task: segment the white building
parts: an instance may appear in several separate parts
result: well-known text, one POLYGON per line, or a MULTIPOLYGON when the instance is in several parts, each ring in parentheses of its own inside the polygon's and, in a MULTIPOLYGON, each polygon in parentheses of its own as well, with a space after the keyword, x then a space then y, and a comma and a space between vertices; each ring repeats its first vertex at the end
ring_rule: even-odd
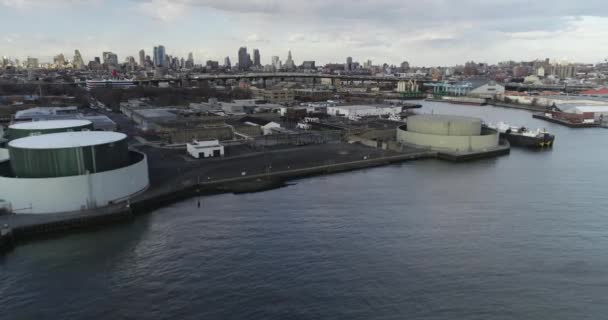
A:
POLYGON ((391 106, 385 105, 381 106, 363 105, 353 105, 351 106, 331 106, 327 108, 327 114, 334 116, 351 117, 376 116, 388 115, 401 113, 403 110, 403 106, 391 106))
POLYGON ((197 159, 203 158, 218 157, 224 157, 224 145, 220 144, 219 140, 206 140, 200 141, 196 140, 191 143, 187 143, 187 152, 193 157, 197 159))
POLYGON ((489 82, 474 88, 469 92, 469 95, 476 96, 482 98, 493 98, 497 95, 502 95, 505 91, 505 87, 493 81, 489 81, 489 82))
POLYGON ((273 129, 277 129, 282 127, 281 126, 280 124, 275 122, 259 118, 251 117, 245 117, 239 121, 247 125, 254 126, 260 126, 264 135, 269 135, 274 133, 273 129))
POLYGON ((593 113, 594 117, 594 119, 599 121, 601 119, 605 121, 608 120, 608 106, 606 105, 598 105, 594 106, 588 105, 586 106, 578 106, 565 110, 567 111, 565 112, 578 114, 593 113))

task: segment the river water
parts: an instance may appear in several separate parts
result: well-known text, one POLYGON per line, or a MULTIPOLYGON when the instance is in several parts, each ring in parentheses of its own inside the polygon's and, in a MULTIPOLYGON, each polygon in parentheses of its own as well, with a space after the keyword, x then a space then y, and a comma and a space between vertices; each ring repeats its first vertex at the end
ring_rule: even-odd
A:
POLYGON ((608 315, 608 129, 570 129, 531 118, 530 112, 490 107, 462 106, 424 102, 423 113, 447 113, 478 116, 492 122, 504 120, 516 125, 546 128, 557 135, 554 150, 539 152, 514 149, 509 156, 460 164, 429 160, 300 180, 293 186, 268 192, 242 195, 221 195, 204 198, 200 210, 195 199, 181 202, 127 224, 96 231, 26 244, 0 258, 0 319, 456 319, 601 319, 608 315))

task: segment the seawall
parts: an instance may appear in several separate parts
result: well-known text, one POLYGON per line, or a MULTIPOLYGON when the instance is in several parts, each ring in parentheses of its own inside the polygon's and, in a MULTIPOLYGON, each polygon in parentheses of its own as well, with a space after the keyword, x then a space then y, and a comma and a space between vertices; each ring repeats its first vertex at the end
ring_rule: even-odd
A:
POLYGON ((363 160, 315 166, 290 170, 286 170, 206 182, 200 182, 193 179, 185 180, 178 178, 162 186, 153 187, 144 193, 135 197, 129 201, 108 207, 80 212, 50 214, 46 215, 10 215, 0 216, 0 226, 4 226, 0 235, 0 252, 10 250, 16 244, 33 239, 63 234, 69 232, 80 231, 132 220, 135 216, 145 214, 174 203, 198 196, 226 193, 238 193, 263 191, 284 186, 286 182, 306 177, 344 172, 375 167, 419 159, 434 159, 438 156, 435 151, 422 151, 363 160))

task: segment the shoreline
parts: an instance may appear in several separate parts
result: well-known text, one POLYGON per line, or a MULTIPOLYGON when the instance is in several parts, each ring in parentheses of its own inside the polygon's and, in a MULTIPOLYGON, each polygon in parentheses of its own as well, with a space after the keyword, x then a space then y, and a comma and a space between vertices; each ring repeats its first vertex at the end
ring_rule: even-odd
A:
POLYGON ((534 112, 541 112, 546 110, 546 107, 542 106, 532 106, 506 103, 498 101, 490 100, 484 105, 471 104, 461 103, 454 103, 445 100, 433 98, 427 98, 423 101, 436 102, 450 104, 477 106, 483 107, 484 106, 490 106, 503 108, 514 109, 524 110, 534 112))
POLYGON ((371 159, 324 165, 252 175, 251 176, 223 179, 210 182, 203 182, 184 180, 180 177, 163 185, 151 187, 145 192, 137 196, 128 202, 124 202, 108 207, 93 209, 81 212, 59 213, 40 215, 29 214, 0 216, 0 253, 9 251, 20 244, 38 239, 64 235, 73 232, 81 232, 106 226, 131 221, 138 216, 150 213, 156 210, 172 204, 199 196, 207 196, 228 193, 240 194, 266 191, 286 186, 288 182, 304 178, 371 168, 422 159, 438 159, 440 155, 436 151, 420 150, 418 152, 388 156, 371 159))

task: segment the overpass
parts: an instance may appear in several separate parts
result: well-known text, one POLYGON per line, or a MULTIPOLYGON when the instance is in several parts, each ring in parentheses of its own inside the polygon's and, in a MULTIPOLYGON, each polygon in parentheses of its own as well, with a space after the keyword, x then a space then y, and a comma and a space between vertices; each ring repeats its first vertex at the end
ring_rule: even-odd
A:
POLYGON ((587 90, 596 88, 596 85, 580 84, 575 85, 559 84, 553 85, 543 84, 539 85, 535 84, 515 83, 507 83, 504 87, 508 90, 526 91, 531 90, 543 90, 565 92, 574 92, 587 90))
POLYGON ((431 79, 423 78, 403 78, 391 76, 348 75, 309 73, 247 73, 243 74, 207 74, 191 75, 183 78, 134 80, 137 85, 154 85, 158 86, 159 83, 169 83, 181 86, 185 83, 200 82, 225 82, 231 80, 239 81, 244 79, 265 82, 270 79, 276 79, 283 81, 290 79, 312 79, 313 85, 317 83, 322 79, 331 79, 333 84, 344 81, 349 83, 360 82, 368 82, 385 83, 387 82, 396 83, 400 81, 415 81, 421 84, 432 81, 431 79))

